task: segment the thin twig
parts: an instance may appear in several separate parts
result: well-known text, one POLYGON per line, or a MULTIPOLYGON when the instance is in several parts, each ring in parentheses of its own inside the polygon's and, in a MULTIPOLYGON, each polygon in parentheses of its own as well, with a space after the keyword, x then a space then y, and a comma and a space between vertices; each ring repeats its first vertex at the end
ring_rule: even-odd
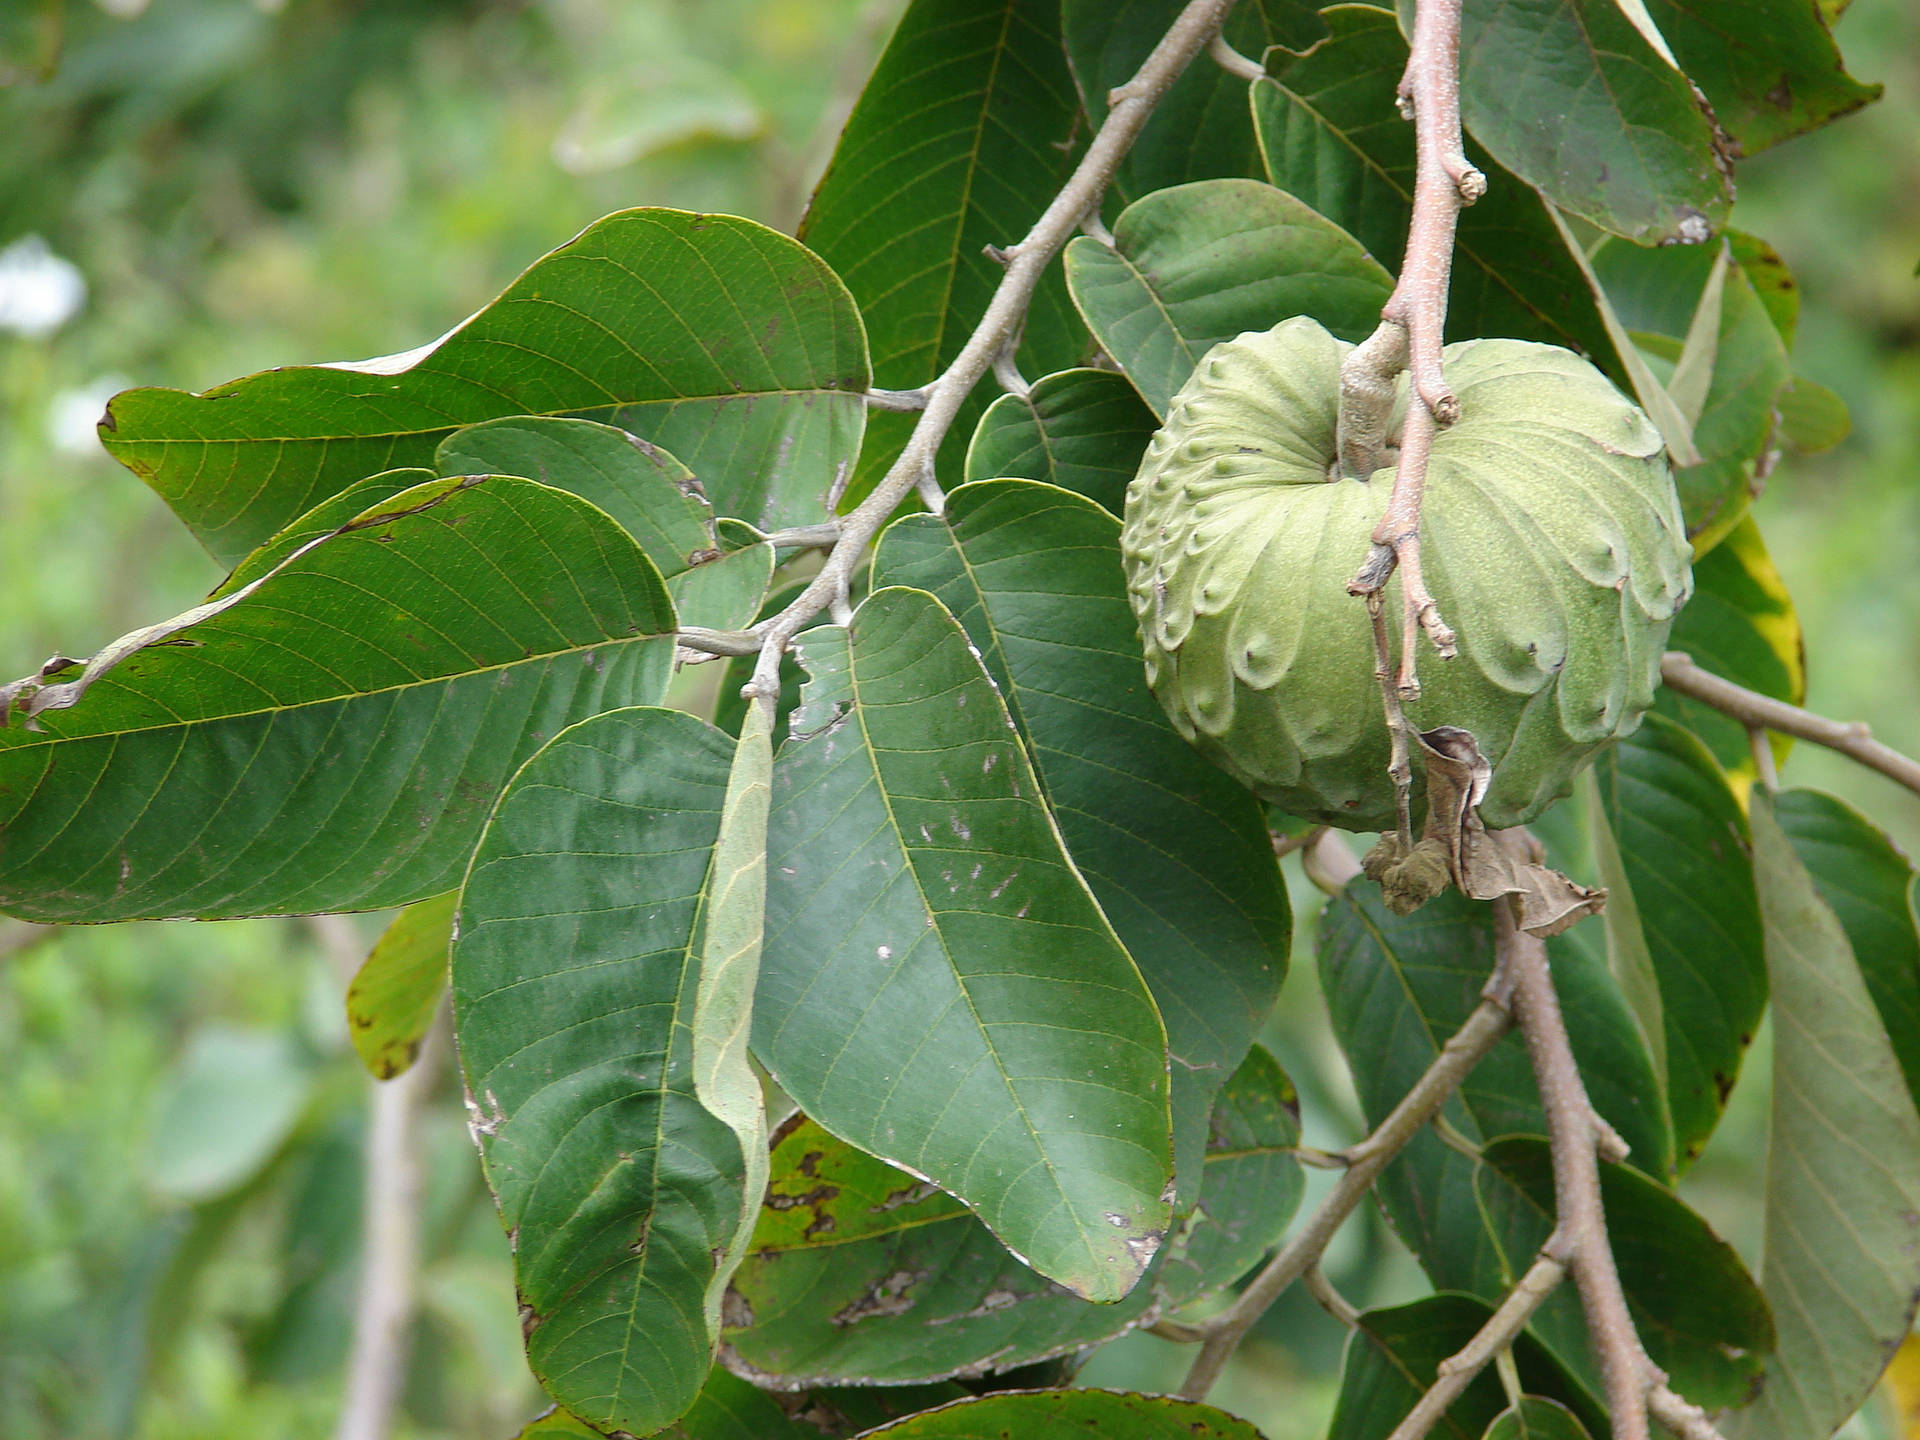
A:
POLYGON ((926 409, 933 387, 931 385, 905 390, 894 390, 871 388, 863 394, 868 409, 896 412, 919 412, 926 409))
POLYGON ((1290 1152, 1299 1164, 1312 1168, 1332 1170, 1344 1170, 1348 1162, 1344 1152, 1333 1152, 1306 1145, 1293 1146, 1290 1152))
POLYGON ((1443 377, 1442 346, 1458 211, 1485 193, 1486 178, 1466 161, 1460 124, 1458 61, 1461 0, 1422 0, 1416 10, 1408 63, 1398 90, 1416 125, 1416 176, 1408 241, 1399 276, 1374 336, 1350 353, 1342 374, 1342 411, 1372 395, 1368 415, 1342 416, 1342 469, 1365 465, 1366 436, 1384 435, 1384 413, 1374 414, 1382 400, 1391 407, 1393 377, 1404 363, 1412 378, 1392 494, 1372 537, 1375 547, 1348 588, 1355 595, 1378 593, 1396 567, 1400 570, 1404 622, 1398 688, 1404 701, 1419 698, 1415 645, 1423 628, 1443 659, 1456 654, 1456 639, 1426 587, 1420 561, 1421 516, 1428 459, 1436 427, 1456 421, 1460 406, 1443 377))
POLYGON ((1375 651, 1376 664, 1375 675, 1381 690, 1384 713, 1390 736, 1390 756, 1388 773, 1394 785, 1396 801, 1397 835, 1402 856, 1410 854, 1414 844, 1411 819, 1411 773, 1408 728, 1402 704, 1401 690, 1395 683, 1390 642, 1384 616, 1384 592, 1376 589, 1365 597, 1375 651))
POLYGON ((1675 1393, 1664 1380, 1655 1383, 1648 1392, 1647 1403, 1654 1418, 1682 1440, 1725 1440, 1704 1410, 1675 1393))
POLYGON ((1302 866, 1306 877, 1325 894, 1331 896, 1340 894, 1350 882, 1362 873, 1360 861, 1354 856, 1352 849, 1338 832, 1324 826, 1301 852, 1302 866))
POLYGON ((841 527, 838 521, 829 521, 820 524, 794 527, 767 532, 763 537, 765 542, 777 549, 830 549, 840 536, 841 527))
POLYGON ((1270 830, 1270 841, 1275 858, 1283 858, 1287 855, 1315 844, 1326 827, 1315 827, 1297 835, 1289 835, 1276 830, 1270 830))
POLYGON ((742 656, 759 654, 762 643, 761 637, 752 631, 726 631, 695 627, 685 627, 677 633, 678 644, 686 649, 719 656, 742 656))
POLYGON ((1391 1435, 1388 1440, 1423 1440, 1449 1407, 1465 1391, 1477 1375, 1519 1336, 1536 1310, 1563 1280, 1567 1272, 1563 1262, 1544 1250, 1490 1318, 1461 1350, 1439 1363, 1436 1380, 1391 1435))
POLYGON ((1259 62, 1237 51, 1222 35, 1216 34, 1207 46, 1209 55, 1222 70, 1238 79, 1251 83, 1267 77, 1265 67, 1259 62))
POLYGON ((1699 667, 1685 653, 1669 652, 1662 657, 1661 678, 1669 688, 1727 714, 1750 727, 1758 726, 1828 747, 1892 779, 1916 793, 1920 793, 1920 762, 1875 740, 1866 724, 1838 722, 1734 684, 1699 667))
POLYGON ((1220 29, 1233 0, 1190 0, 1133 78, 1110 94, 1108 113, 1078 166, 1025 238, 1004 252, 1008 265, 981 320, 949 367, 925 389, 925 407, 902 451, 878 485, 842 522, 842 533, 817 575, 785 610, 757 630, 761 637, 758 663, 747 689, 758 696, 778 693, 780 659, 794 636, 824 610, 845 612, 850 581, 861 554, 911 490, 938 493, 933 477, 933 459, 964 402, 1023 322, 1040 277, 1064 245, 1097 208, 1117 168, 1163 94, 1220 29))
POLYGON ((1511 899, 1494 900, 1495 946, 1514 979, 1514 1012, 1527 1044, 1546 1117, 1555 1179, 1556 1233, 1564 1245, 1564 1258, 1579 1290, 1590 1340, 1600 1365, 1614 1440, 1648 1440, 1647 1394, 1656 1372, 1643 1349, 1629 1312, 1613 1258, 1602 1205, 1593 1110, 1574 1058, 1548 966, 1544 941, 1522 930, 1511 899))
POLYGON ((1309 1293, 1332 1318, 1349 1330, 1357 1328, 1360 1322, 1360 1311, 1342 1296, 1324 1273, 1319 1261, 1315 1260, 1304 1273, 1303 1281, 1309 1293))
POLYGON ((1481 1003, 1443 1047, 1439 1055, 1379 1127, 1345 1153, 1346 1171, 1314 1214, 1258 1274, 1229 1308, 1201 1325, 1207 1337, 1179 1393, 1190 1399, 1203 1399, 1249 1329, 1287 1287, 1318 1262, 1335 1233, 1370 1191, 1379 1175, 1442 1106, 1478 1062, 1507 1032, 1512 1022, 1505 998, 1508 980, 1498 963, 1481 1003))
POLYGON ((1204 1326, 1186 1324, 1184 1320, 1157 1320, 1147 1327, 1148 1335, 1157 1335, 1163 1340, 1170 1340, 1177 1345, 1196 1345, 1208 1337, 1204 1326))

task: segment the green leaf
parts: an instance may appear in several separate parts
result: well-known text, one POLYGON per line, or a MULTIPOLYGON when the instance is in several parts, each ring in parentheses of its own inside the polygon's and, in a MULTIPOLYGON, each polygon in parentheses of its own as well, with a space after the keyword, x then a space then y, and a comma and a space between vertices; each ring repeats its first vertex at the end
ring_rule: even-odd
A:
POLYGON ((1658 715, 1649 715, 1635 734, 1604 752, 1594 768, 1602 807, 1599 814, 1619 847, 1625 889, 1629 890, 1657 981, 1664 1027, 1666 1093, 1682 1162, 1697 1158, 1717 1123, 1768 998, 1758 911, 1748 853, 1748 834, 1738 801, 1706 748, 1694 736, 1658 715))
POLYGON ((53 921, 320 912, 405 904, 455 887, 495 797, 519 763, 566 725, 607 708, 659 698, 671 658, 673 611, 651 562, 605 515, 572 496, 526 480, 436 481, 394 497, 304 553, 220 613, 130 657, 100 677, 72 708, 44 712, 41 733, 0 729, 0 910, 53 921))
POLYGON ((1297 1099, 1272 1057, 1257 1047, 1221 1092, 1212 1114, 1198 1211, 1185 1216, 1135 1291, 1116 1304, 1089 1304, 1045 1280, 1011 1256, 959 1202, 915 1177, 855 1150, 803 1118, 782 1128, 773 1149, 771 1185, 751 1249, 727 1298, 726 1362, 743 1372, 781 1385, 835 1383, 895 1384, 1020 1367, 1105 1341, 1160 1313, 1224 1291, 1250 1270, 1283 1235, 1304 1186, 1293 1151, 1298 1142, 1297 1099))
POLYGON ((521 416, 483 423, 455 433, 440 444, 434 461, 440 475, 495 474, 523 476, 577 495, 607 512, 635 539, 661 573, 683 624, 728 630, 748 623, 763 598, 774 561, 771 548, 758 542, 756 532, 730 519, 716 522, 697 477, 668 452, 617 427, 586 420, 521 416))
POLYGON ((199 1203, 220 1197, 247 1182, 272 1158, 293 1131, 313 1089, 312 1072, 284 1033, 212 1022, 195 1033, 160 1088, 147 1141, 142 1178, 154 1195, 176 1202, 199 1203))
MULTIPOLYGON (((1601 1165, 1601 1189, 1615 1262, 1637 1330, 1650 1355, 1680 1393, 1710 1410, 1743 1404, 1756 1388, 1765 1358, 1774 1347, 1774 1328, 1766 1301, 1734 1250, 1667 1188, 1623 1166, 1601 1165)), ((1509 1282, 1525 1272, 1553 1229, 1556 1196, 1548 1141, 1515 1135, 1488 1144, 1480 1177, 1489 1220, 1501 1242, 1509 1282)), ((1532 1331, 1598 1394, 1603 1390, 1598 1369, 1592 1360, 1580 1300, 1570 1284, 1549 1297, 1529 1323, 1532 1331)))
MULTIPOLYGON (((1754 471, 1773 439, 1775 399, 1791 379, 1785 343, 1744 266, 1727 271, 1722 290, 1712 371, 1701 412, 1692 427, 1692 442, 1703 459, 1675 470, 1675 481, 1696 555, 1704 555, 1740 522, 1750 501, 1754 471)), ((1607 242, 1593 257, 1596 273, 1628 330, 1679 339, 1686 336, 1695 305, 1714 271, 1722 246, 1673 246, 1651 249, 1616 241, 1607 242)))
MULTIPOLYGON (((1606 230, 1644 245, 1703 241, 1726 221, 1732 191, 1709 114, 1683 75, 1657 54, 1613 0, 1465 0, 1461 36, 1461 107, 1464 123, 1500 164, 1540 190, 1554 203, 1606 230)), ((1413 0, 1397 0, 1403 25, 1411 30, 1413 0)))
POLYGON ((1157 416, 1164 417, 1174 394, 1210 347, 1245 331, 1266 329, 1294 315, 1310 315, 1342 339, 1358 342, 1374 329, 1392 279, 1351 235, 1289 194, 1257 181, 1224 179, 1198 182, 1158 191, 1129 206, 1114 226, 1112 247, 1085 235, 1070 242, 1064 263, 1074 300, 1101 345, 1121 365, 1157 416))
POLYGON ((100 428, 104 446, 157 491, 217 558, 232 562, 322 500, 376 470, 430 463, 439 442, 465 425, 511 415, 571 415, 608 421, 667 448, 694 469, 719 509, 765 526, 819 520, 826 494, 860 450, 868 372, 860 320, 849 295, 825 263, 792 240, 746 219, 641 208, 610 215, 533 265, 487 308, 424 349, 361 364, 278 368, 195 395, 163 389, 128 390, 114 399, 100 428))
POLYGON ((1110 370, 1076 369, 1045 376, 1034 384, 1027 396, 1003 395, 989 406, 977 425, 965 458, 964 477, 969 481, 1013 476, 1048 482, 1087 497, 1117 516, 1123 511, 1126 490, 1159 423, 1126 377, 1110 370))
MULTIPOLYGON (((877 385, 908 389, 930 382, 959 352, 1005 272, 984 247, 1012 245, 1027 233, 1070 174, 1082 148, 1079 107, 1061 44, 1059 0, 916 0, 909 5, 847 123, 801 226, 800 236, 842 276, 865 316, 877 385)), ((1086 342, 1058 274, 1050 269, 1033 296, 1019 358, 1027 374, 1047 373, 1079 362, 1086 342)), ((874 416, 849 501, 865 493, 897 456, 917 416, 882 411, 874 416)), ((943 469, 958 469, 961 447, 979 412, 977 401, 964 406, 943 454, 943 469)))
POLYGON ((1888 836, 1845 802, 1821 792, 1797 789, 1780 792, 1774 799, 1774 815, 1825 902, 1842 925, 1870 995, 1882 1019, 1910 1092, 1920 1099, 1920 939, 1913 908, 1914 867, 1888 836))
MULTIPOLYGON (((772 1396, 717 1366, 709 1374, 699 1394, 684 1416, 652 1434, 655 1440, 820 1440, 822 1430, 792 1418, 772 1396)), ((530 1423, 514 1440, 604 1440, 604 1433, 558 1407, 530 1423)))
MULTIPOLYGON (((1735 683, 1790 704, 1803 704, 1806 691, 1805 642, 1797 611, 1756 524, 1748 516, 1719 545, 1693 563, 1694 593, 1676 619, 1667 648, 1690 655, 1699 666, 1735 683)), ((1656 694, 1655 711, 1682 724, 1700 738, 1743 791, 1754 775, 1751 748, 1745 728, 1737 721, 1697 701, 1663 688, 1656 694)), ((1775 760, 1783 762, 1791 745, 1787 739, 1774 737, 1775 760)))
MULTIPOLYGON (((1114 192, 1127 202, 1164 187, 1203 179, 1260 176, 1262 164, 1248 111, 1246 83, 1203 56, 1196 58, 1159 101, 1115 175, 1114 192)), ((1105 119, 1109 92, 1131 79, 1180 14, 1183 0, 1064 0, 1062 21, 1068 59, 1087 115, 1096 128, 1105 119)), ((1233 8, 1223 29, 1224 38, 1236 51, 1257 61, 1274 44, 1307 47, 1325 32, 1315 6, 1300 0, 1250 0, 1233 8)))
POLYGON ((1571 1410, 1555 1401, 1536 1396, 1522 1396, 1516 1403, 1496 1417, 1484 1433, 1483 1440, 1590 1440, 1589 1432, 1571 1410))
POLYGON ((943 515, 907 516, 886 530, 875 554, 874 583, 910 585, 934 593, 965 628, 1018 725, 1069 854, 1150 987, 1165 1022, 1171 1059, 1175 1152, 1183 1202, 1189 1203, 1214 1092, 1240 1062, 1272 1008, 1287 961, 1292 921, 1259 802, 1182 740, 1147 687, 1120 560, 1118 520, 1091 501, 1029 480, 997 480, 965 485, 950 494, 943 515))
POLYGON ((1081 1436, 1106 1440, 1262 1440, 1252 1424, 1207 1405, 1175 1398, 1086 1389, 1005 1392, 959 1401, 866 1433, 889 1440, 1007 1440, 1011 1437, 1058 1440, 1081 1436))
POLYGON ((451 927, 458 894, 450 892, 407 906, 388 926, 349 985, 345 1001, 349 1035, 359 1057, 376 1079, 389 1080, 411 1068, 447 987, 451 927))
POLYGON ((668 583, 681 624, 726 630, 743 628, 754 620, 766 598, 777 559, 772 545, 759 537, 759 532, 741 522, 722 518, 716 526, 722 549, 708 552, 700 562, 668 583))
POLYGON ((604 1440, 604 1432, 595 1429, 562 1409, 556 1407, 530 1421, 513 1440, 604 1440))
POLYGON ((1774 1069, 1762 1283, 1776 1318, 1780 1339, 1758 1401, 1722 1422, 1729 1440, 1831 1434, 1865 1399, 1912 1322, 1920 1289, 1920 1120, 1841 924, 1822 899, 1775 818, 1771 797, 1756 790, 1750 808, 1767 962, 1775 1004, 1774 1069))
POLYGON ((1791 350, 1796 336, 1801 294, 1801 289, 1785 260, 1771 244, 1749 233, 1729 228, 1724 234, 1730 254, 1745 274, 1762 303, 1784 347, 1791 350))
POLYGON ((1717 120, 1743 156, 1751 156, 1783 140, 1820 127, 1877 99, 1884 87, 1860 83, 1849 76, 1815 0, 1646 0, 1649 12, 1675 54, 1679 67, 1703 89, 1717 120))
MULTIPOLYGON (((1407 48, 1391 10, 1344 3, 1323 12, 1331 36, 1301 54, 1278 49, 1268 56, 1269 77, 1253 84, 1253 108, 1268 179, 1351 232, 1390 271, 1398 271, 1410 222, 1415 164, 1414 131, 1396 110, 1396 90, 1407 61, 1407 48)), ((1448 340, 1490 335, 1536 340, 1586 352, 1617 375, 1619 364, 1582 272, 1571 259, 1534 190, 1470 146, 1469 157, 1489 178, 1488 192, 1460 214, 1447 311, 1448 340)))
POLYGON ((596 1426, 648 1434, 685 1413, 705 1383, 716 1333, 725 1254, 742 1220, 745 1165, 737 1137, 695 1097, 692 1019, 700 976, 700 919, 713 894, 712 854, 720 833, 734 742, 681 712, 639 707, 598 716, 560 734, 517 774, 490 819, 462 891, 452 966, 456 1018, 473 1130, 513 1250, 530 1366, 559 1403, 596 1426))
MULTIPOLYGON (((1377 1125, 1401 1099, 1475 1007, 1493 962, 1489 908, 1449 892, 1408 917, 1387 910, 1374 883, 1356 881, 1323 912, 1319 937, 1321 979, 1336 1036, 1349 1061, 1367 1123, 1377 1125)), ((1627 1007, 1601 959, 1564 934, 1548 942, 1564 1007, 1582 1017, 1571 1038, 1596 1108, 1629 1143, 1634 1164, 1664 1174, 1671 1148, 1650 1061, 1627 1007)), ((1378 1192, 1395 1227, 1439 1288, 1475 1291, 1497 1300, 1502 1292, 1502 1261, 1484 1222, 1475 1186, 1476 1162, 1424 1129, 1382 1177, 1378 1192)), ((1508 1133, 1542 1133, 1546 1127, 1523 1042, 1516 1033, 1502 1040, 1476 1068, 1442 1114, 1472 1144, 1508 1133)))
POLYGON ((755 1017, 755 1053, 806 1112, 849 1142, 922 1175, 967 1201, 1001 1240, 1039 1271, 1089 1299, 1115 1301, 1131 1289, 1167 1232, 1171 1167, 1165 1035, 1148 990, 1066 854, 1004 706, 957 623, 929 594, 883 588, 864 601, 849 628, 823 627, 800 638, 801 661, 811 678, 775 768, 766 943, 755 1017))
MULTIPOLYGON (((1329 1440, 1385 1440, 1431 1387, 1440 1362, 1459 1351, 1489 1319, 1493 1309, 1483 1301, 1463 1294, 1436 1294, 1404 1306, 1366 1311, 1348 1342, 1329 1440)), ((1479 1374, 1442 1416, 1431 1433, 1442 1440, 1478 1440, 1506 1407, 1499 1380, 1490 1369, 1479 1374)), ((1521 1380, 1528 1391, 1558 1396, 1589 1415, 1593 1433, 1605 1433, 1603 1417, 1591 1414, 1593 1406, 1539 1344, 1523 1333, 1512 1349, 1521 1380)))
POLYGON ((303 547, 335 532, 364 514, 390 508, 384 503, 398 495, 443 478, 431 469, 415 467, 387 471, 364 477, 315 505, 244 557, 212 593, 210 598, 226 597, 273 572, 303 547))
POLYGON ((669 583, 718 547, 711 510, 693 473, 669 453, 616 426, 578 419, 514 416, 461 429, 442 441, 433 457, 437 473, 446 476, 489 474, 520 476, 572 493, 605 511, 634 538, 669 583))
POLYGON ((1804 454, 1817 454, 1836 447, 1849 437, 1852 427, 1850 412, 1845 401, 1830 389, 1802 376, 1796 376, 1776 395, 1775 403, 1780 435, 1795 451, 1804 454))
POLYGON ((767 1181, 767 1124, 761 1083, 747 1052, 764 934, 768 816, 773 756, 771 742, 772 706, 750 704, 733 755, 699 928, 698 988, 692 1019, 692 1061, 695 1093, 704 1106, 734 1131, 746 1160, 745 1203, 724 1263, 722 1280, 737 1266, 751 1236, 767 1181))
MULTIPOLYGON (((749 655, 731 658, 727 663, 718 687, 713 716, 714 724, 736 736, 742 728, 747 706, 742 690, 751 679, 758 657, 749 655)), ((772 737, 776 751, 786 741, 790 714, 798 706, 804 675, 789 653, 783 655, 779 673, 781 685, 772 737)), ((807 579, 787 585, 767 598, 753 619, 757 621, 767 619, 783 610, 807 587, 807 579)))

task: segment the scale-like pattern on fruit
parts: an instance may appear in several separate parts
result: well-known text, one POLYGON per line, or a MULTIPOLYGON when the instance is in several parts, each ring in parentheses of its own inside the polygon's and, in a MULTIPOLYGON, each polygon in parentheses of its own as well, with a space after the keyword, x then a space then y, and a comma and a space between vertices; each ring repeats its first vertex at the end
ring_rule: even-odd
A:
MULTIPOLYGON (((1339 479, 1334 461, 1340 363, 1351 347, 1301 317, 1214 347, 1179 393, 1129 489, 1122 545, 1150 683, 1180 732, 1263 797, 1296 816, 1362 831, 1390 827, 1395 809, 1386 730, 1366 607, 1346 592, 1392 491, 1392 456, 1367 480, 1339 479)), ((1460 642, 1457 659, 1418 656, 1422 695, 1406 712, 1416 731, 1449 724, 1471 731, 1494 771, 1480 814, 1491 827, 1524 823, 1566 792, 1579 769, 1610 739, 1632 731, 1652 701, 1670 622, 1690 591, 1690 552, 1660 435, 1646 416, 1589 363, 1558 347, 1495 338, 1447 346, 1443 361, 1462 416, 1434 439, 1421 524, 1427 585, 1460 642)), ((1398 617, 1398 578, 1388 586, 1389 615, 1398 617)), ((1392 433, 1407 401, 1404 375, 1392 433)))

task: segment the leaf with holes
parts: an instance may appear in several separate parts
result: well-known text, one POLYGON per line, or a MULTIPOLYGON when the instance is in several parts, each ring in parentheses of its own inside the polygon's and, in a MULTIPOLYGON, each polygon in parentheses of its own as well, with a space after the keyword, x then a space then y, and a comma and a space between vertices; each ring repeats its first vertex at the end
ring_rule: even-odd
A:
POLYGON ((665 447, 693 469, 720 510, 763 525, 813 522, 860 449, 869 372, 860 319, 846 290, 825 263, 794 241, 749 220, 640 208, 607 216, 529 268, 498 299, 436 342, 415 351, 353 365, 284 367, 199 393, 143 388, 115 396, 100 427, 106 449, 152 486, 217 558, 232 562, 319 502, 375 470, 431 463, 437 445, 457 429, 506 415, 569 415, 608 421, 665 447))
POLYGON ((1042 1273, 1089 1299, 1115 1301, 1131 1290, 1167 1233, 1172 1175, 1165 1034, 1149 991, 1066 853, 1005 707, 958 624, 931 595, 892 587, 873 592, 848 626, 807 631, 799 646, 810 681, 775 767, 765 945, 753 1048, 781 1086, 830 1131, 962 1197, 1009 1248, 1042 1273))
POLYGON ((601 512, 570 495, 526 480, 433 481, 384 502, 287 564, 221 613, 131 656, 101 677, 75 706, 42 714, 40 732, 0 729, 0 910, 45 920, 241 915, 370 909, 409 903, 454 888, 500 788, 529 754, 567 725, 614 706, 657 701, 665 684, 675 621, 665 590, 646 555, 601 512))
POLYGON ((1138 1287, 1116 1304, 1090 1304, 1042 1278, 1013 1258, 966 1208, 943 1192, 832 1137, 813 1122, 796 1117, 776 1138, 769 1191, 751 1249, 728 1295, 725 1359, 739 1371, 770 1385, 873 1383, 889 1385, 1009 1369, 1079 1350, 1232 1286, 1281 1238, 1304 1186, 1293 1151, 1298 1142, 1297 1099, 1271 1055, 1256 1048, 1219 1094, 1208 1133, 1199 1208, 1182 1220, 1138 1287))

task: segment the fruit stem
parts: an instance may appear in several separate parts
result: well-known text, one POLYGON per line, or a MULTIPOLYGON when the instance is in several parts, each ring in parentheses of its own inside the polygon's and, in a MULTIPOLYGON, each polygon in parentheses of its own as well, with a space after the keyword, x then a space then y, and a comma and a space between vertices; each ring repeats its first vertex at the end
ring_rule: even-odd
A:
POLYGON ((1411 831, 1411 774, 1408 729, 1398 688, 1395 683, 1390 641, 1384 615, 1384 591, 1377 589, 1364 596, 1371 623, 1376 657, 1376 677, 1380 685, 1391 741, 1389 774, 1395 786, 1399 843, 1401 856, 1411 853, 1414 843, 1411 831))

